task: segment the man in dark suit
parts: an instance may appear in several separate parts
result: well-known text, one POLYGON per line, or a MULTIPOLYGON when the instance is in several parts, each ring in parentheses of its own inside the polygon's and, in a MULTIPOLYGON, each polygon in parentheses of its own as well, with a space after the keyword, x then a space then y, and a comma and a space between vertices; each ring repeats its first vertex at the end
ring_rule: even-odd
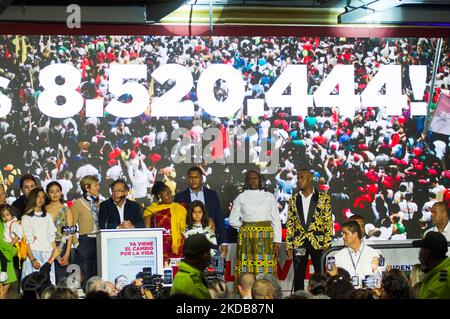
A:
POLYGON ((192 201, 199 200, 205 204, 208 216, 214 221, 217 240, 218 245, 221 245, 221 256, 225 257, 227 250, 227 238, 224 221, 224 217, 219 198, 217 192, 203 187, 202 182, 202 171, 198 166, 193 166, 188 170, 187 177, 189 187, 183 191, 176 194, 174 201, 184 205, 188 209, 192 201))
POLYGON ((306 268, 309 255, 311 255, 315 273, 321 273, 320 261, 323 251, 330 246, 332 238, 332 215, 331 210, 330 197, 327 193, 317 191, 313 186, 313 174, 309 166, 299 169, 298 178, 298 186, 300 191, 291 197, 288 203, 288 213, 286 237, 286 252, 289 259, 294 258, 294 291, 300 290, 304 290, 304 281, 306 273, 306 268))
POLYGON ((104 201, 100 204, 98 221, 100 229, 121 229, 144 228, 144 224, 142 212, 142 209, 139 204, 126 198, 129 188, 124 180, 118 179, 113 182, 110 186, 112 195, 110 199, 104 201))

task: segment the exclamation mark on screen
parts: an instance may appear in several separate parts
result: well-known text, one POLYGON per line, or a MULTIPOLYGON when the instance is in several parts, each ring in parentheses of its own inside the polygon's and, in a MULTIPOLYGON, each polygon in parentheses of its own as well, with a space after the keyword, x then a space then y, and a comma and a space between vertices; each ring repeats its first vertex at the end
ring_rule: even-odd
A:
POLYGON ((409 67, 409 71, 410 81, 413 92, 413 97, 415 101, 410 103, 411 107, 411 115, 414 116, 427 115, 427 104, 423 99, 426 86, 427 67, 424 65, 413 65, 409 67))

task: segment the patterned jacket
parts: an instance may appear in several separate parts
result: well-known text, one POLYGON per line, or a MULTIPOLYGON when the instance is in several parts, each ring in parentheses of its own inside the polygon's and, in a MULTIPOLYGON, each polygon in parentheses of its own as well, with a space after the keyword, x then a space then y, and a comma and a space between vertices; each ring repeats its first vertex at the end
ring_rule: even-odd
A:
POLYGON ((320 192, 314 190, 311 200, 308 216, 308 220, 304 221, 303 211, 298 212, 297 204, 302 211, 302 204, 301 198, 298 193, 292 196, 288 202, 288 216, 287 220, 286 245, 286 250, 293 250, 304 246, 305 242, 307 238, 315 250, 325 250, 330 246, 332 239, 332 229, 333 223, 332 218, 330 197, 328 193, 320 192))

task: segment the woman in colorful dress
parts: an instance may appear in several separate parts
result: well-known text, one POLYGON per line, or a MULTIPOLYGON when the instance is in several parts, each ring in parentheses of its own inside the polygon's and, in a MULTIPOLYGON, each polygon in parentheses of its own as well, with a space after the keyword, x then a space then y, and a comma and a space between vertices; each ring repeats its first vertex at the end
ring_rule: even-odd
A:
POLYGON ((158 181, 153 185, 151 193, 158 200, 154 202, 144 210, 144 223, 146 228, 164 228, 165 230, 163 237, 163 251, 165 268, 169 263, 171 258, 182 258, 183 234, 186 227, 186 221, 187 211, 181 204, 174 202, 170 188, 162 182, 158 181))
POLYGON ((46 190, 49 202, 46 206, 47 213, 51 215, 57 229, 56 240, 55 238, 56 244, 60 249, 61 253, 60 257, 56 259, 55 265, 56 283, 59 283, 63 278, 67 277, 66 270, 67 272, 67 267, 70 261, 70 256, 72 244, 72 237, 69 233, 65 236, 63 232, 63 227, 67 226, 68 227, 73 226, 73 215, 71 210, 63 202, 62 186, 57 181, 52 181, 46 186, 46 190))
POLYGON ((235 198, 229 219, 230 226, 236 228, 239 232, 238 237, 236 261, 236 267, 237 277, 240 273, 249 272, 257 274, 262 273, 268 273, 276 276, 277 268, 277 261, 280 244, 282 240, 280 220, 277 201, 272 193, 265 191, 261 174, 255 170, 250 170, 246 173, 245 180, 244 191, 235 198))

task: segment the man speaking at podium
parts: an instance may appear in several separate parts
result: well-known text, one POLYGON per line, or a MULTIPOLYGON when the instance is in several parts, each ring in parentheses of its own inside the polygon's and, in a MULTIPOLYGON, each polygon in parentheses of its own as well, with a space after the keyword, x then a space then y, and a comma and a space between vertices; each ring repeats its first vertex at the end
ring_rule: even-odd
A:
POLYGON ((99 210, 99 225, 100 229, 121 229, 144 228, 143 218, 141 208, 139 204, 126 198, 128 194, 129 188, 125 181, 121 179, 117 179, 110 186, 110 188, 112 195, 108 200, 101 202, 99 210))

